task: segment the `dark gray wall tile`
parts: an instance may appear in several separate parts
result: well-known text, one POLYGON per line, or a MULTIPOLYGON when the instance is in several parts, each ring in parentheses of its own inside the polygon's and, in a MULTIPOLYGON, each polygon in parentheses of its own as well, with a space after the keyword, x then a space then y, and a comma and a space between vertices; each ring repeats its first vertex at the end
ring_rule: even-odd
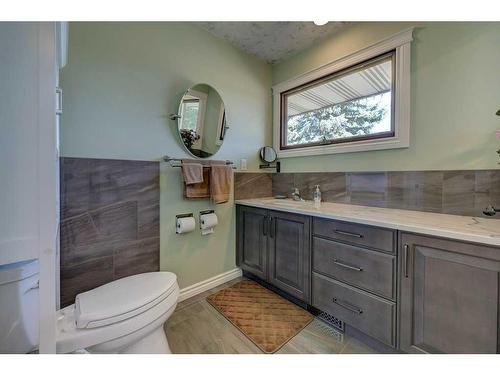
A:
MULTIPOLYGON (((391 172, 313 172, 272 174, 272 195, 285 195, 289 197, 293 187, 297 187, 305 199, 312 199, 315 185, 319 184, 322 192, 323 201, 415 210, 433 212, 484 217, 482 211, 490 204, 500 208, 500 170, 478 170, 476 171, 413 171, 391 172)), ((235 185, 235 195, 237 195, 239 187, 235 185)), ((500 215, 496 215, 492 219, 500 219, 500 215)))
POLYGON ((388 185, 388 176, 386 172, 352 172, 347 174, 347 188, 350 198, 350 203, 363 205, 365 204, 380 207, 384 207, 387 205, 388 185))
MULTIPOLYGON (((483 211, 490 205, 492 205, 497 208, 500 207, 500 202, 494 203, 494 199, 491 199, 490 195, 486 193, 477 193, 477 191, 474 195, 474 201, 473 214, 472 216, 484 217, 489 218, 488 216, 483 215, 483 211)), ((493 219, 498 218, 498 213, 495 217, 490 217, 493 219)))
POLYGON ((279 195, 290 196, 294 183, 294 173, 280 173, 278 174, 273 174, 272 179, 272 195, 274 196, 279 195))
POLYGON ((89 209, 94 209, 127 200, 135 200, 139 193, 145 200, 148 192, 156 193, 157 181, 159 177, 158 162, 133 161, 121 160, 90 159, 90 202, 89 209))
POLYGON ((60 165, 60 208, 61 220, 81 214, 85 213, 89 209, 90 199, 90 180, 89 176, 90 170, 90 159, 70 158, 61 158, 60 165))
POLYGON ((158 200, 154 201, 138 202, 139 206, 138 205, 137 227, 137 238, 142 239, 157 236, 159 232, 160 228, 160 206, 158 200))
POLYGON ((474 205, 474 210, 477 215, 475 216, 480 216, 482 212, 488 205, 492 205, 497 208, 500 207, 500 170, 483 170, 479 171, 475 171, 475 182, 474 205))
POLYGON ((159 163, 138 161, 70 158, 61 158, 61 288, 62 306, 73 303, 75 295, 118 278, 141 272, 157 271, 159 267, 159 163))
POLYGON ((100 238, 98 230, 90 214, 86 213, 74 217, 66 219, 61 222, 60 237, 60 241, 61 249, 64 250, 74 247, 98 242, 100 238))
POLYGON ((443 173, 439 171, 423 172, 419 170, 414 172, 389 172, 389 186, 387 204, 388 207, 415 210, 419 210, 433 212, 441 212, 442 208, 443 184, 443 173))
POLYGON ((60 264, 66 268, 82 264, 90 260, 94 260, 100 258, 113 255, 114 245, 112 241, 101 240, 101 241, 93 243, 88 243, 77 246, 72 247, 61 253, 60 258, 60 264))
POLYGON ((346 182, 346 177, 345 173, 330 173, 326 172, 322 173, 316 172, 310 173, 300 173, 294 174, 293 186, 298 188, 302 197, 307 200, 312 200, 316 185, 320 185, 320 190, 322 194, 322 200, 329 202, 348 202, 349 200, 347 195, 346 182))
POLYGON ((500 170, 476 170, 475 173, 475 191, 479 193, 487 193, 496 199, 500 198, 500 170))
POLYGON ((137 213, 137 201, 124 201, 126 202, 121 202, 89 212, 92 220, 96 227, 101 238, 112 240, 128 239, 131 240, 137 239, 137 230, 138 226, 137 213))
POLYGON ((268 197, 272 196, 272 175, 269 173, 234 173, 234 199, 244 199, 268 197))
POLYGON ((141 240, 131 241, 119 241, 115 243, 114 256, 114 278, 120 278, 140 273, 158 271, 159 269, 159 247, 160 241, 159 237, 141 240))
POLYGON ((451 214, 474 215, 474 201, 475 179, 475 171, 445 171, 443 175, 443 213, 451 214))
POLYGON ((109 282, 113 280, 113 256, 106 256, 108 257, 97 258, 72 266, 67 267, 61 264, 61 306, 66 306, 73 303, 76 295, 109 282))

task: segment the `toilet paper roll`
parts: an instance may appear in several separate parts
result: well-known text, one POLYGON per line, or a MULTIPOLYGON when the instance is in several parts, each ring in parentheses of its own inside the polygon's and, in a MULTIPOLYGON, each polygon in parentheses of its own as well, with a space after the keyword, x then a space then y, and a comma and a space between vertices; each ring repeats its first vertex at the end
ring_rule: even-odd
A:
POLYGON ((187 233, 192 231, 195 229, 196 225, 194 217, 185 217, 181 218, 177 218, 176 225, 176 233, 178 234, 187 233))
POLYGON ((209 234, 214 232, 214 228, 218 223, 218 219, 215 213, 211 213, 209 214, 205 214, 200 216, 200 227, 203 235, 209 234))

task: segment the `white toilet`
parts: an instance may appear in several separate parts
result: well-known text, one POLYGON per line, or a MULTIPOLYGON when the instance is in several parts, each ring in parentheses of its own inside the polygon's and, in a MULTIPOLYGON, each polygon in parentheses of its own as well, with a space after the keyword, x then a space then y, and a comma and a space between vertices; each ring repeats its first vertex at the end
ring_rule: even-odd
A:
POLYGON ((27 353, 36 349, 38 345, 39 321, 38 264, 38 260, 30 260, 4 265, 0 265, 0 354, 11 353, 27 353))
POLYGON ((74 304, 58 311, 57 318, 57 353, 66 353, 84 351, 92 353, 141 353, 145 354, 162 353, 171 353, 168 344, 163 325, 173 312, 177 304, 179 292, 176 275, 169 272, 150 272, 136 275, 120 279, 101 286, 92 290, 77 295, 74 304))

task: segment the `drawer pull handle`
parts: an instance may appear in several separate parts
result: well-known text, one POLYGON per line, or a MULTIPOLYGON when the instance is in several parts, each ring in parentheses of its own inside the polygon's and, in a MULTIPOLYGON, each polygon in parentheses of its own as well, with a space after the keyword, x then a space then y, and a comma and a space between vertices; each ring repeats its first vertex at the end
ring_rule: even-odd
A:
POLYGON ((364 311, 357 307, 356 307, 334 297, 332 301, 336 304, 350 311, 358 314, 362 314, 363 312, 364 311))
POLYGON ((407 278, 409 277, 408 266, 409 250, 409 246, 408 244, 404 244, 404 255, 403 259, 404 273, 404 277, 407 278))
POLYGON ((276 219, 272 217, 269 218, 270 222, 270 229, 269 231, 271 239, 276 237, 276 219))
POLYGON ((339 261, 336 259, 333 260, 333 261, 335 264, 348 269, 353 270, 360 272, 364 270, 363 269, 359 267, 349 265, 339 261))
POLYGON ((356 233, 349 232, 335 229, 334 232, 338 234, 347 236, 359 238, 363 238, 363 235, 356 233))

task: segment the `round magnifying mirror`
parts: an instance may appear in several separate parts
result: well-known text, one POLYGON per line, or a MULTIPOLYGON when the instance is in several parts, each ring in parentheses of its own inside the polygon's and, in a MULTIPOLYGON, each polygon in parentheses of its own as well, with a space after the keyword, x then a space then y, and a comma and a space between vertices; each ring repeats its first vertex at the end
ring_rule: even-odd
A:
POLYGON ((273 147, 267 146, 260 148, 260 157, 263 162, 269 163, 273 163, 277 158, 277 154, 273 147))
POLYGON ((225 105, 219 93, 212 86, 205 84, 197 84, 186 91, 181 100, 178 113, 178 131, 181 142, 189 153, 194 156, 200 158, 206 158, 215 155, 221 146, 224 140, 227 128, 226 124, 225 105))

